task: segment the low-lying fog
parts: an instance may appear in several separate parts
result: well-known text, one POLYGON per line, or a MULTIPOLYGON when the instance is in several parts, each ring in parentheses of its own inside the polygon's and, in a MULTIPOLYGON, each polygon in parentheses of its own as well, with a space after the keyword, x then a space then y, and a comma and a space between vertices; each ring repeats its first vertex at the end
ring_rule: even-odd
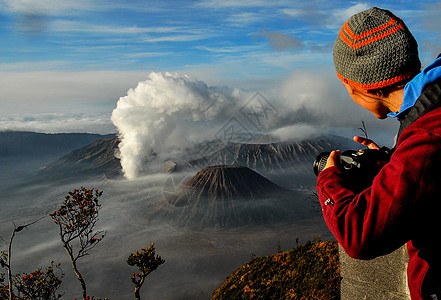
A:
MULTIPOLYGON (((89 295, 114 299, 129 299, 133 297, 133 286, 130 280, 131 274, 137 271, 135 267, 128 266, 125 261, 130 253, 142 249, 154 241, 156 253, 166 260, 156 271, 149 275, 141 291, 142 297, 150 299, 209 299, 213 291, 235 270, 250 260, 253 255, 261 256, 276 253, 279 243, 284 252, 296 246, 296 239, 301 243, 319 236, 323 240, 332 239, 318 211, 305 219, 286 224, 256 225, 224 229, 220 228, 195 229, 174 227, 158 219, 154 223, 149 222, 149 216, 165 193, 169 193, 178 188, 178 183, 189 174, 184 174, 180 177, 172 174, 149 175, 135 180, 118 179, 110 180, 106 178, 93 182, 87 180, 63 186, 29 186, 15 190, 3 187, 0 195, 2 204, 0 215, 0 236, 7 242, 15 225, 19 226, 32 222, 51 212, 60 205, 67 192, 84 185, 89 188, 96 188, 105 191, 100 199, 102 206, 96 230, 107 230, 105 238, 85 257, 79 260, 79 269, 86 281, 89 295)), ((15 235, 12 251, 12 263, 13 273, 34 271, 37 267, 47 268, 51 261, 61 262, 65 276, 59 292, 64 293, 63 300, 81 296, 81 289, 59 240, 58 229, 49 216, 15 235)), ((304 192, 304 201, 312 207, 316 204, 309 192, 304 192)), ((3 241, 0 249, 7 249, 3 241)))

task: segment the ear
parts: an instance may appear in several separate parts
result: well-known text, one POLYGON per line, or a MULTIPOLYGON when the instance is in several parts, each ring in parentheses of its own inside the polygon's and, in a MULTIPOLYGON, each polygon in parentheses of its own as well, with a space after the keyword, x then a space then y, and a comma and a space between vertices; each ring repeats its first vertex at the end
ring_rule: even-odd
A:
POLYGON ((358 95, 362 94, 369 95, 377 95, 373 92, 370 91, 372 90, 367 90, 355 87, 351 85, 346 82, 343 82, 344 85, 347 89, 350 96, 357 94, 358 95))
POLYGON ((351 96, 355 94, 355 88, 351 85, 346 82, 343 82, 344 86, 346 87, 349 94, 351 96))

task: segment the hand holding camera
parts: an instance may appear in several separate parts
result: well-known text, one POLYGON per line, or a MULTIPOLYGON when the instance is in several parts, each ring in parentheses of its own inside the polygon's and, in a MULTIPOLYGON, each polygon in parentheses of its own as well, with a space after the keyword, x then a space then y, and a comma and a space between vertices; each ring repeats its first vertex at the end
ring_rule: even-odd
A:
POLYGON ((357 151, 355 150, 347 150, 343 152, 339 151, 323 152, 318 155, 313 164, 313 169, 316 176, 325 169, 335 165, 343 172, 346 182, 353 187, 364 187, 372 183, 373 178, 377 175, 380 169, 390 160, 389 149, 385 147, 381 148, 375 143, 372 140, 356 136, 353 140, 369 148, 357 151))

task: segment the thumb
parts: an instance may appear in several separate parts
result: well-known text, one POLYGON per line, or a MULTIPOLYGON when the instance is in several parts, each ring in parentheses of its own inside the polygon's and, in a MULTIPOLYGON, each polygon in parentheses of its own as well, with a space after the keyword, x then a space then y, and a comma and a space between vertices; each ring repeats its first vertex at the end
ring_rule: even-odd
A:
POLYGON ((341 152, 340 150, 334 150, 336 151, 332 151, 329 156, 326 164, 324 169, 334 166, 337 166, 337 160, 341 152))

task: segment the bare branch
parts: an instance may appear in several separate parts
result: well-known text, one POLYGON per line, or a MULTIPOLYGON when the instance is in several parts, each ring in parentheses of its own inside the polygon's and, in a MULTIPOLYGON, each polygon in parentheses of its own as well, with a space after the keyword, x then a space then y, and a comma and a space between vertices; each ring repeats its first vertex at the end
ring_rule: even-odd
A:
POLYGON ((3 238, 2 239, 6 244, 8 249, 7 252, 2 251, 2 258, 0 258, 0 263, 2 267, 6 268, 8 277, 9 300, 11 300, 14 298, 12 286, 13 280, 12 269, 11 265, 12 257, 12 246, 16 233, 20 232, 24 229, 42 220, 44 217, 41 218, 27 224, 18 226, 13 222, 12 222, 14 226, 14 230, 12 232, 8 243, 3 238))
POLYGON ((367 139, 369 138, 368 135, 367 129, 365 125, 364 121, 362 121, 362 127, 357 129, 361 130, 363 133, 365 138, 367 139))

